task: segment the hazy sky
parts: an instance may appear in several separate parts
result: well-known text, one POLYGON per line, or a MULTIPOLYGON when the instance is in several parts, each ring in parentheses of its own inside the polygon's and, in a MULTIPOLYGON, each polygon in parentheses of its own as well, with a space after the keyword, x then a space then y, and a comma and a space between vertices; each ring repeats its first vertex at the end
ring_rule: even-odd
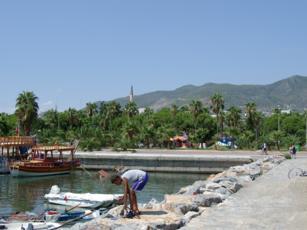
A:
POLYGON ((99 100, 108 100, 128 95, 131 84, 135 89, 135 94, 142 94, 150 91, 175 89, 185 84, 201 85, 208 82, 223 82, 239 84, 267 84, 296 74, 307 75, 307 1, 299 0, 294 1, 276 0, 207 0, 193 1, 168 0, 136 1, 131 0, 93 1, 62 0, 12 1, 0 1, 0 112, 14 112, 15 101, 18 94, 25 90, 33 91, 39 98, 41 110, 57 107, 60 111, 69 107, 82 108, 86 102, 93 102, 99 100))

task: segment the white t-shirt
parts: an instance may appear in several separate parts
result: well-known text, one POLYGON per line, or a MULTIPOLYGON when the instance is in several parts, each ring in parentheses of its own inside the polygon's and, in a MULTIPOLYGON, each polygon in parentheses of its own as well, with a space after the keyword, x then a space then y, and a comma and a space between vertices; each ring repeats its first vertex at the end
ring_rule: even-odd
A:
POLYGON ((128 180, 128 182, 129 186, 133 185, 133 183, 145 177, 146 174, 147 173, 141 170, 129 170, 127 171, 123 174, 121 176, 122 180, 124 178, 128 180))

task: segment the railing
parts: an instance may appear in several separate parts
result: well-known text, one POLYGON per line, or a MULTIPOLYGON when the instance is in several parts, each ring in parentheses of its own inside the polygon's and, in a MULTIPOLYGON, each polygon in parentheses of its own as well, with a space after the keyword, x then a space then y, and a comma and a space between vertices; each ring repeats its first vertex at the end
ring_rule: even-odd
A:
POLYGON ((32 151, 36 152, 40 152, 44 151, 42 152, 51 151, 71 151, 75 150, 75 147, 73 146, 62 146, 58 145, 48 146, 39 146, 39 145, 34 147, 33 146, 32 151))
POLYGON ((35 138, 28 136, 9 136, 7 137, 0 137, 0 146, 3 147, 13 147, 26 146, 30 146, 28 147, 35 145, 35 138))

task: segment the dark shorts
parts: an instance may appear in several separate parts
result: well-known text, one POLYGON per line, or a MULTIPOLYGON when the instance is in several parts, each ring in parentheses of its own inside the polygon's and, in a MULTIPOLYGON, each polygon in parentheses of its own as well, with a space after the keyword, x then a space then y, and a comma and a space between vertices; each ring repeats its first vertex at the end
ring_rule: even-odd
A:
POLYGON ((133 183, 133 185, 131 187, 132 190, 137 191, 142 191, 142 190, 145 186, 149 178, 148 173, 146 173, 144 177, 140 179, 133 183))

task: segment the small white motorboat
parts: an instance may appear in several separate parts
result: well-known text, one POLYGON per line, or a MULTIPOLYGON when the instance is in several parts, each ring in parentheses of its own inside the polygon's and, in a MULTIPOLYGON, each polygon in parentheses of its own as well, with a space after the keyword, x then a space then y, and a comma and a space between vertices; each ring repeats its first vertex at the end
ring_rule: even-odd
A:
POLYGON ((62 226, 58 223, 40 222, 12 222, 8 223, 4 223, 0 224, 1 229, 14 230, 23 230, 21 229, 30 230, 49 230, 54 229, 60 226, 62 226))
POLYGON ((49 194, 47 194, 43 197, 48 200, 49 203, 54 204, 74 207, 76 206, 82 208, 89 208, 108 207, 117 202, 123 196, 119 194, 112 195, 114 194, 102 194, 80 193, 60 192, 60 188, 56 185, 53 185, 51 189, 49 194))

